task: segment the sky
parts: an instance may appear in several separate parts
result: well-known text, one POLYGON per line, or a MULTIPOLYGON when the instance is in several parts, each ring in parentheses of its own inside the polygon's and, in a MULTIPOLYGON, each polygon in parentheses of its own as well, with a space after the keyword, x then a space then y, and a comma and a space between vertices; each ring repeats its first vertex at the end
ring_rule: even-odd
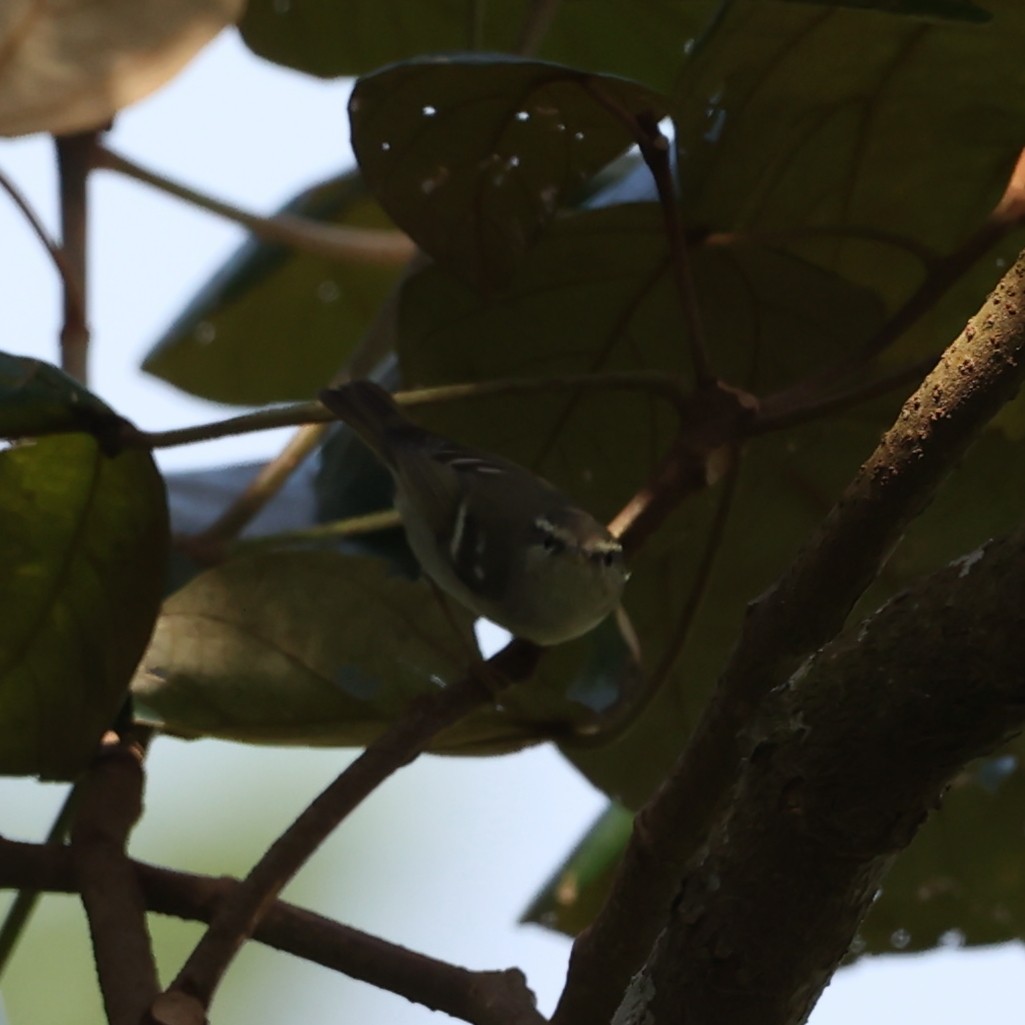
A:
MULTIPOLYGON (((520 965, 537 993, 543 1011, 553 1007, 564 973, 569 943, 536 927, 515 925, 522 908, 598 812, 604 799, 553 751, 542 748, 495 760, 423 759, 388 782, 324 847, 286 895, 338 918, 433 955, 481 969, 520 965)), ((350 164, 345 109, 348 85, 309 79, 254 58, 231 31, 218 38, 174 83, 120 115, 109 140, 110 146, 174 179, 258 212, 269 212, 300 189, 350 164)), ((91 286, 94 390, 143 429, 166 429, 229 415, 227 410, 183 395, 135 369, 155 338, 242 239, 241 230, 133 182, 103 173, 92 182, 91 286)), ((157 862, 172 853, 177 867, 239 873, 351 756, 351 752, 266 750, 216 743, 160 740, 150 758, 146 817, 133 839, 133 854, 157 862)), ((1020 1022, 1024 952, 1014 947, 871 959, 839 973, 810 1019, 813 1025, 903 1025, 910 1017, 936 1025, 1020 1022)), ((424 1025, 431 1012, 280 955, 249 950, 213 1010, 221 1025, 255 1021, 358 1021, 424 1025)), ((52 969, 52 941, 66 931, 81 949, 86 941, 76 904, 69 899, 48 901, 0 987, 11 1025, 50 1020, 88 1023, 99 1018, 88 962, 52 969), (17 982, 45 960, 53 993, 17 982), (71 994, 78 1009, 71 1018, 55 1001, 71 994)), ((4 195, 0 195, 0 349, 56 361, 60 292, 49 260, 4 195)), ((52 232, 57 224, 51 142, 33 137, 0 143, 0 168, 20 186, 52 232)), ((28 781, 0 780, 0 832, 31 839, 44 832, 61 789, 28 781)), ((183 469, 267 456, 279 448, 288 433, 267 433, 159 453, 163 469, 183 469)), ((161 923, 165 977, 175 970, 174 951, 186 952, 196 933, 161 923)))

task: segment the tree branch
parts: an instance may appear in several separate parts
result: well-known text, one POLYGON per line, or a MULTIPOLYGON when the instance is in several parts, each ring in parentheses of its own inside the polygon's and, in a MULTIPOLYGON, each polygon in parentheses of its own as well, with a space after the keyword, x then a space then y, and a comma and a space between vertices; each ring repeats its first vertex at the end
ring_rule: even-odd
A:
POLYGON ((136 875, 125 853, 126 839, 142 812, 143 748, 139 743, 110 732, 104 739, 99 753, 87 772, 71 829, 71 861, 88 919, 99 979, 109 1025, 138 1025, 159 991, 156 967, 145 918, 146 908, 136 875))
POLYGON ((395 229, 379 229, 330 224, 293 214, 281 213, 268 217, 255 215, 186 187, 147 169, 103 146, 97 146, 93 166, 121 173, 243 226, 261 239, 335 261, 387 267, 402 267, 413 255, 416 247, 405 234, 395 229))
POLYGON ((648 954, 685 867, 707 837, 745 753, 743 730, 753 711, 771 688, 786 679, 802 658, 834 637, 853 605, 879 571, 908 524, 931 499, 941 481, 989 419, 1020 386, 1025 375, 1025 258, 1023 254, 914 394, 809 543, 774 587, 750 606, 734 653, 675 771, 635 820, 634 832, 604 909, 574 945, 566 989, 553 1020, 557 1025, 609 1019, 630 978, 648 954))
POLYGON ((64 317, 61 333, 61 368, 82 383, 88 382, 88 356, 89 336, 87 297, 87 265, 88 223, 87 182, 99 134, 95 129, 81 133, 55 137, 60 181, 60 201, 62 236, 61 248, 63 265, 67 271, 62 276, 64 291, 63 305, 64 317))
POLYGON ((417 700, 320 794, 273 844, 219 909, 168 992, 186 994, 207 1008, 215 990, 235 954, 264 917, 280 891, 339 822, 394 771, 417 758, 433 737, 491 698, 493 691, 530 676, 541 650, 526 642, 514 640, 479 670, 441 691, 417 700))
POLYGON ((895 854, 907 845, 938 803, 943 790, 966 762, 995 748, 1025 722, 1025 526, 1009 537, 992 543, 914 585, 858 627, 850 629, 799 667, 746 733, 752 751, 730 796, 729 810, 708 839, 707 850, 685 878, 670 919, 647 966, 631 986, 620 1021, 679 1022, 688 1025, 794 1025, 805 1020, 849 946, 895 854))
MULTIPOLYGON (((541 1025, 543 1020, 534 1007, 534 999, 519 970, 471 971, 412 951, 282 901, 275 901, 252 937, 259 942, 373 985, 435 1010, 480 1025, 541 1025)), ((241 885, 232 880, 203 876, 131 862, 149 910, 189 920, 210 922, 221 905, 241 885)), ((78 889, 69 850, 0 839, 0 888, 29 887, 50 892, 74 893, 78 889)))

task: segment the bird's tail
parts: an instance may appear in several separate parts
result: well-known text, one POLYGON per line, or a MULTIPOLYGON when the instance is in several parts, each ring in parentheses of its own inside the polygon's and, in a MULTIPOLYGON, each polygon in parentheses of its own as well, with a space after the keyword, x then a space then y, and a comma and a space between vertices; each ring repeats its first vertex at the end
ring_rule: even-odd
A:
POLYGON ((322 390, 318 397, 323 405, 351 427, 386 464, 392 464, 392 452, 396 442, 408 431, 415 429, 402 413, 388 392, 372 381, 361 379, 333 388, 322 390))

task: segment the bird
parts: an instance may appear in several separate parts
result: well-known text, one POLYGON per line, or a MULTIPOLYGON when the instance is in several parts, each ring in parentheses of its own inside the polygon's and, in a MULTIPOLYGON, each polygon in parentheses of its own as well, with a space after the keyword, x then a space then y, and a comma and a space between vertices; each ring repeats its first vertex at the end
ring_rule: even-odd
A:
POLYGON ((357 434, 390 472, 395 484, 395 502, 409 544, 422 569, 437 586, 476 615, 492 621, 514 635, 543 646, 556 645, 585 634, 607 617, 619 604, 628 573, 621 543, 595 518, 538 475, 512 461, 462 445, 418 426, 404 415, 389 393, 372 381, 361 379, 320 391, 319 401, 357 434))

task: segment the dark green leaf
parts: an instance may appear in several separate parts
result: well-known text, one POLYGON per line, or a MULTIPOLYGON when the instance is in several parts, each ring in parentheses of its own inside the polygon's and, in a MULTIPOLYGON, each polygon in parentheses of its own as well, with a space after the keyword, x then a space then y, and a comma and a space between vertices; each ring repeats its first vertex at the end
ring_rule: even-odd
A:
MULTIPOLYGON (((995 17, 987 25, 933 24, 866 11, 759 0, 736 0, 682 75, 675 109, 687 224, 758 237, 770 236, 779 245, 878 293, 892 311, 908 300, 939 260, 971 238, 1001 198, 1020 151, 1025 110, 1025 67, 1018 42, 1025 37, 1025 7, 1015 0, 987 2, 995 17)), ((899 357, 935 352, 948 342, 999 277, 998 258, 1016 255, 1022 244, 1020 232, 976 262, 900 341, 899 357)))
POLYGON ((103 455, 92 437, 76 435, 41 440, 0 451, 0 570, 6 583, 6 601, 0 621, 0 773, 71 779, 89 759, 125 697, 131 675, 147 641, 160 600, 168 537, 163 485, 148 453, 130 450, 112 458, 103 455))
MULTIPOLYGON (((346 0, 292 0, 286 5, 269 0, 250 0, 240 26, 245 43, 261 56, 287 66, 325 77, 364 74, 383 65, 431 53, 476 50, 519 53, 524 28, 538 5, 532 0, 516 0, 474 5, 462 0, 346 0), (476 23, 470 9, 475 6, 481 10, 476 23)), ((554 16, 543 35, 537 55, 544 59, 635 78, 661 90, 669 87, 678 71, 689 42, 698 32, 720 0, 580 0, 556 4, 554 16)))
MULTIPOLYGON (((198 576, 167 600, 133 685, 138 710, 177 734, 279 744, 362 746, 382 731, 412 700, 464 675, 474 648, 470 615, 453 605, 447 615, 425 581, 413 582, 389 572, 382 561, 329 552, 269 551, 233 559, 198 576)), ((512 750, 538 740, 537 730, 521 726, 490 708, 470 717, 440 737, 434 751, 479 754, 512 750)))
POLYGON ((104 403, 76 381, 52 365, 35 359, 0 352, 0 438, 35 437, 48 434, 83 431, 94 435, 107 450, 116 450, 118 435, 125 422, 104 403))
MULTIPOLYGON (((565 375, 660 371, 685 379, 690 373, 689 341, 671 276, 659 209, 650 203, 593 210, 558 220, 545 235, 504 294, 482 297, 437 267, 415 274, 403 288, 400 313, 400 355, 404 380, 419 385, 511 378, 559 378, 565 375)), ((415 410, 416 419, 446 435, 508 456, 550 478, 598 516, 609 519, 652 472, 674 436, 676 421, 672 406, 639 386, 636 391, 566 388, 532 394, 513 392, 415 410)), ((709 346, 721 377, 763 393, 791 382, 851 350, 878 323, 879 309, 872 296, 799 259, 766 248, 708 241, 692 254, 709 346)))
MULTIPOLYGON (((332 261, 326 257, 300 253, 253 238, 245 242, 190 303, 145 358, 143 369, 187 392, 222 403, 252 404, 308 398, 337 371, 360 341, 398 276, 399 269, 332 261)), ((304 191, 278 211, 321 222, 376 228, 391 226, 372 200, 354 171, 304 191)))
POLYGON ((622 120, 642 112, 661 116, 665 99, 635 83, 545 63, 494 57, 437 58, 392 66, 358 81, 350 102, 353 146, 367 183, 386 211, 431 257, 464 279, 484 289, 504 284, 566 198, 633 142, 630 126, 622 120))

